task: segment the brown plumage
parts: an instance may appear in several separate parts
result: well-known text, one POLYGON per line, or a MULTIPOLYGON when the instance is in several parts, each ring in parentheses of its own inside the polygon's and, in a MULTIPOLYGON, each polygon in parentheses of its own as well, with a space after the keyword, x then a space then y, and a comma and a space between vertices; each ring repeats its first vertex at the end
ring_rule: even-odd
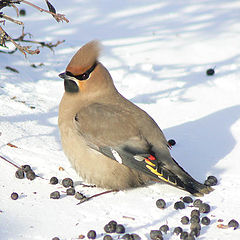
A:
POLYGON ((162 132, 156 123, 148 114, 126 99, 118 92, 107 69, 97 60, 100 52, 100 45, 96 40, 88 43, 78 50, 68 65, 65 72, 59 75, 64 79, 65 91, 59 107, 59 119, 58 121, 63 149, 68 158, 78 173, 88 182, 104 188, 117 190, 140 186, 151 181, 164 181, 172 185, 185 190, 193 194, 198 195, 212 191, 212 189, 198 182, 182 169, 171 156, 168 149, 168 144, 162 132))

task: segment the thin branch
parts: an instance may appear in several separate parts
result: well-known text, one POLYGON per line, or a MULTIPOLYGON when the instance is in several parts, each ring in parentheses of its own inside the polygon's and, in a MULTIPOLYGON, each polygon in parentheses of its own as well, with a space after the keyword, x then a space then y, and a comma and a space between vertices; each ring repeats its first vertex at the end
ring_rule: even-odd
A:
POLYGON ((3 14, 1 14, 1 17, 5 19, 10 21, 19 25, 23 25, 25 24, 21 21, 16 20, 12 18, 7 15, 3 14))
POLYGON ((89 197, 83 198, 82 201, 81 199, 79 203, 76 204, 78 205, 91 199, 102 195, 114 192, 118 192, 118 190, 109 190, 107 191, 106 191, 93 195, 89 197))
POLYGON ((42 8, 41 8, 37 6, 32 3, 25 0, 22 0, 21 2, 31 6, 35 8, 41 12, 45 12, 50 14, 55 18, 57 22, 64 21, 68 23, 70 21, 64 16, 66 15, 51 12, 42 8))
POLYGON ((34 54, 39 54, 40 50, 38 49, 34 50, 30 50, 31 46, 22 46, 17 43, 7 34, 5 30, 0 26, 1 36, 0 43, 1 45, 6 47, 5 42, 5 41, 9 41, 13 43, 15 47, 25 55, 26 58, 26 53, 33 55, 34 54))
POLYGON ((10 161, 4 157, 0 155, 0 159, 1 158, 15 167, 19 169, 22 169, 20 167, 10 161))

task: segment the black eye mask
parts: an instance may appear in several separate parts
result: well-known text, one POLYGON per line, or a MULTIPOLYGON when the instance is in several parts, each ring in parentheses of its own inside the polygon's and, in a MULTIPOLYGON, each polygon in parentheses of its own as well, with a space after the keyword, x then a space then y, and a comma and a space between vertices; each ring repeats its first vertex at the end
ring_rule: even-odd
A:
POLYGON ((69 76, 70 76, 82 81, 83 80, 85 80, 89 78, 89 76, 94 70, 97 65, 97 62, 95 62, 92 66, 91 68, 90 68, 82 74, 78 75, 73 75, 71 72, 67 71, 66 70, 66 75, 69 76))

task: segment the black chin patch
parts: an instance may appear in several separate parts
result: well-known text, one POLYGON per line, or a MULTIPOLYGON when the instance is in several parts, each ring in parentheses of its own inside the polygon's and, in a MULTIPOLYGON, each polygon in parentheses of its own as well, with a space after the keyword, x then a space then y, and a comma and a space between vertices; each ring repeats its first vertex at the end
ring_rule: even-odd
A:
POLYGON ((66 79, 64 80, 64 84, 65 90, 66 92, 75 93, 79 91, 79 88, 75 81, 69 80, 70 79, 66 79))

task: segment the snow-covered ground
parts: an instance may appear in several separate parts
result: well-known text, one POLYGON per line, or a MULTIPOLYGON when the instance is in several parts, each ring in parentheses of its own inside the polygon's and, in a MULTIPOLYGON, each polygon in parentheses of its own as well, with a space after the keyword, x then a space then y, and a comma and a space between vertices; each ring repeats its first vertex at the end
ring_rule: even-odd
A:
MULTIPOLYGON (((155 184, 137 189, 107 194, 78 205, 78 200, 65 194, 65 188, 60 185, 49 185, 49 179, 54 175, 60 179, 71 177, 75 182, 77 190, 89 197, 104 190, 80 186, 81 179, 74 171, 62 151, 57 124, 58 107, 63 91, 63 81, 58 76, 65 68, 72 56, 80 46, 93 39, 99 39, 105 47, 100 60, 109 70, 119 91, 125 96, 150 114, 163 130, 167 139, 174 138, 178 144, 171 150, 172 155, 190 174, 203 183, 208 175, 215 175, 219 181, 215 191, 201 199, 211 205, 212 209, 208 216, 211 220, 211 225, 203 227, 199 239, 240 239, 240 230, 217 228, 219 218, 226 224, 232 219, 240 220, 240 93, 240 2, 233 0, 192 1, 188 0, 177 1, 141 0, 78 0, 58 1, 51 1, 59 13, 64 13, 71 22, 58 24, 51 16, 24 6, 27 12, 26 17, 20 17, 25 23, 25 31, 33 33, 34 39, 48 41, 66 40, 57 47, 54 53, 44 47, 39 55, 26 58, 19 52, 9 55, 0 53, 0 155, 19 165, 30 164, 38 175, 42 176, 34 181, 15 179, 16 168, 0 158, 0 240, 37 239, 51 239, 56 236, 63 240, 77 239, 82 234, 86 236, 88 230, 93 229, 97 231, 97 239, 102 239, 104 235, 103 226, 113 219, 125 225, 127 233, 137 233, 144 239, 149 239, 149 232, 167 223, 172 231, 177 225, 189 230, 189 225, 185 226, 180 223, 181 216, 189 215, 193 208, 189 207, 183 210, 174 210, 173 205, 179 198, 189 194, 165 184, 155 184), (164 198, 168 205, 165 210, 158 209, 154 203, 160 198, 164 198), (56 190, 62 193, 61 199, 55 200, 49 198, 50 193, 56 190), (206 76, 206 69, 216 67, 214 76, 206 76), (15 201, 10 198, 11 192, 16 192, 21 196, 15 201), (19 73, 8 71, 6 65, 17 69, 19 73), (8 143, 15 144, 18 148, 9 147, 8 143), (33 68, 30 64, 36 64, 38 68, 33 68), (60 172, 59 167, 65 169, 60 172)), ((15 25, 8 23, 4 28, 14 33, 15 25)), ((169 233, 163 239, 180 239, 169 233)), ((35 3, 44 7, 44 1, 36 0, 35 3)), ((9 8, 8 13, 13 15, 14 11, 9 8)), ((119 239, 116 233, 113 238, 119 239)))

